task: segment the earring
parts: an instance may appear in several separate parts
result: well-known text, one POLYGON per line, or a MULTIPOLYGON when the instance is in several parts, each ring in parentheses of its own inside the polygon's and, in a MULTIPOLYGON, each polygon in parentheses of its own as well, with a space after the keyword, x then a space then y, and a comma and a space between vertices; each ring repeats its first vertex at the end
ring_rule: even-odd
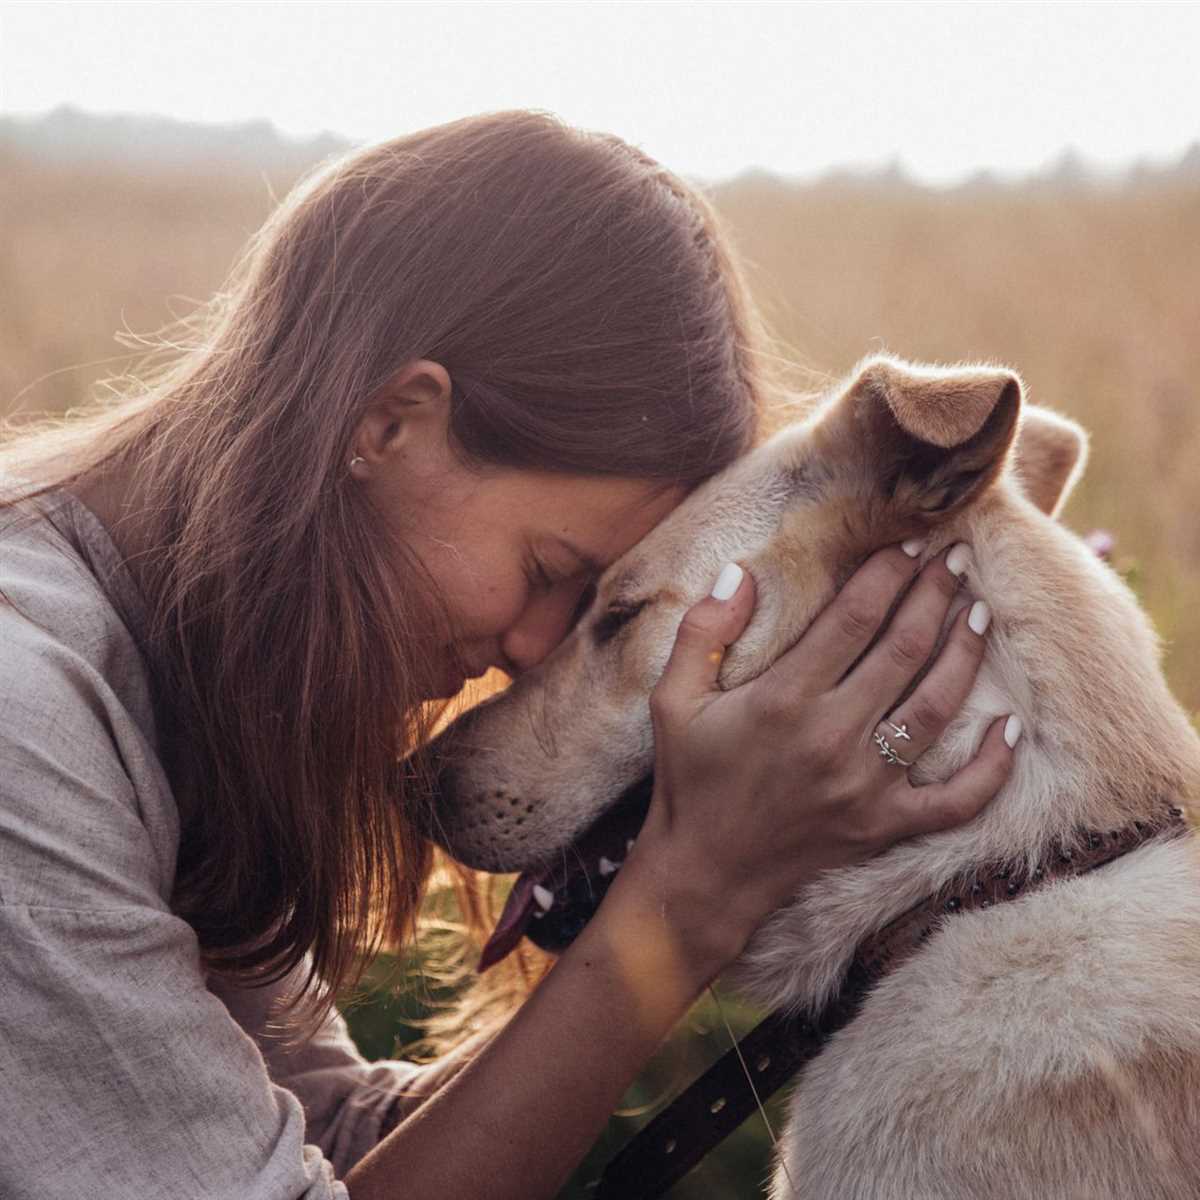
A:
POLYGON ((359 455, 356 455, 350 460, 349 467, 352 471, 358 464, 365 462, 365 458, 359 455))

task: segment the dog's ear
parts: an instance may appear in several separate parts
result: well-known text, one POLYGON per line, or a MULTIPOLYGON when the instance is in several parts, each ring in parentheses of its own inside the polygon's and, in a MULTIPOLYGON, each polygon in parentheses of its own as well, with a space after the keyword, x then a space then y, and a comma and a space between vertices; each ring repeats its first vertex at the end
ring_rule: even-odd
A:
POLYGON ((867 467, 879 478, 889 498, 902 507, 937 518, 957 510, 984 491, 1000 473, 1015 436, 1022 399, 1021 381, 1011 370, 987 367, 935 368, 914 366, 882 357, 864 365, 841 402, 849 407, 858 435, 873 460, 867 467))
POLYGON ((1056 517, 1081 475, 1087 460, 1088 438, 1084 429, 1073 421, 1049 410, 1028 404, 1023 411, 1015 451, 1015 467, 1017 480, 1025 495, 1044 512, 1056 517))

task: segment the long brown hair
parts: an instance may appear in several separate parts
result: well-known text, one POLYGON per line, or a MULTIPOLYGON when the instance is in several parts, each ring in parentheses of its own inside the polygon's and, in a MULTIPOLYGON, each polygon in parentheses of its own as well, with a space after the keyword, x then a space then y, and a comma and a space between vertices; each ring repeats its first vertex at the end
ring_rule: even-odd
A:
POLYGON ((382 942, 409 935, 429 870, 429 850, 407 817, 425 797, 418 749, 428 730, 425 654, 441 610, 418 560, 381 534, 382 523, 347 471, 352 432, 377 391, 404 364, 420 357, 442 362, 453 379, 452 432, 468 456, 488 462, 572 473, 638 477, 692 486, 745 450, 770 383, 763 331, 711 204, 696 190, 617 137, 578 131, 545 114, 515 110, 465 119, 358 151, 306 179, 273 214, 209 309, 194 344, 146 382, 90 415, 10 439, 2 458, 47 488, 116 472, 135 479, 147 550, 128 562, 151 614, 145 640, 162 724, 162 753, 183 819, 173 907, 193 925, 210 968, 272 981, 311 955, 306 984, 352 985, 382 942))

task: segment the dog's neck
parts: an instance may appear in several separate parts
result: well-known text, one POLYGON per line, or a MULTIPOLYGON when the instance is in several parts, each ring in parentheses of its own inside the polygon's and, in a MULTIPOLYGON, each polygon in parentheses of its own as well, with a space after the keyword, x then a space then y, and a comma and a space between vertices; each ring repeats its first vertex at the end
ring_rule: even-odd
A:
POLYGON ((966 587, 972 597, 985 600, 994 613, 985 660, 967 703, 944 737, 921 758, 916 783, 945 779, 970 761, 992 721, 1013 712, 1025 729, 1009 781, 980 817, 961 828, 907 843, 866 864, 825 875, 763 928, 743 963, 742 983, 769 1005, 819 1003, 834 989, 857 942, 973 864, 1005 858, 1031 865, 1052 845, 1068 843, 1086 829, 1117 829, 1154 812, 1166 800, 1186 805, 1200 794, 1200 740, 1161 676, 1156 635, 1124 585, 1070 534, 1006 486, 944 531, 948 541, 967 541, 975 552, 966 587))
POLYGON ((1026 730, 1009 783, 974 828, 963 831, 969 846, 1007 853, 1038 853, 1045 843, 1081 826, 1115 828, 1153 811, 1163 797, 1187 799, 1200 784, 1200 739, 1167 687, 1159 665, 1159 645, 1153 629, 1124 584, 1070 533, 1006 487, 972 511, 957 533, 975 549, 966 587, 990 606, 994 617, 984 664, 963 712, 921 766, 930 778, 943 778, 967 763, 992 719, 1015 712, 1026 730))

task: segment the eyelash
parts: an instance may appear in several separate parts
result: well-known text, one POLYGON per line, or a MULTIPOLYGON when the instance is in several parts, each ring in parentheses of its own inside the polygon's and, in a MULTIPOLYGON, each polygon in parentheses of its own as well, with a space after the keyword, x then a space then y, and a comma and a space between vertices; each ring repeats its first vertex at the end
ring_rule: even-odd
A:
POLYGON ((641 613, 647 604, 647 600, 640 600, 614 606, 604 613, 596 623, 593 629, 593 637, 597 645, 602 645, 609 641, 626 625, 641 613))
POLYGON ((573 628, 589 610, 596 597, 596 584, 590 581, 581 593, 572 616, 571 624, 573 628))
MULTIPOLYGON (((553 589, 561 580, 553 575, 545 566, 541 560, 535 557, 531 561, 531 565, 526 571, 527 578, 531 586, 546 591, 553 589)), ((572 628, 591 606, 596 594, 595 581, 589 581, 582 591, 571 618, 572 628)))
POLYGON ((527 578, 531 586, 546 590, 552 589, 558 581, 547 569, 542 561, 536 557, 531 560, 531 568, 526 571, 527 578))

